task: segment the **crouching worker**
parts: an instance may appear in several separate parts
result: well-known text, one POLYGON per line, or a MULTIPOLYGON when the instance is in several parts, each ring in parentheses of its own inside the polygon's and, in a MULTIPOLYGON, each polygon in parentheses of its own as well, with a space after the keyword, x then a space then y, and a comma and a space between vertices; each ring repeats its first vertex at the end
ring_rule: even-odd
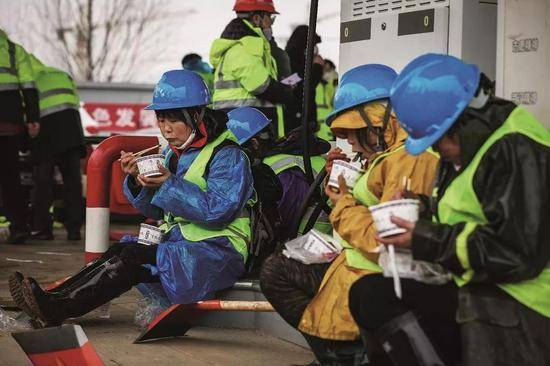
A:
MULTIPOLYGON (((253 107, 240 107, 228 113, 230 120, 227 126, 237 137, 256 167, 261 164, 275 174, 275 178, 279 183, 282 191, 277 198, 268 203, 274 203, 279 214, 281 222, 278 228, 277 239, 284 240, 288 238, 294 224, 298 218, 300 207, 306 196, 310 185, 305 174, 305 169, 303 160, 302 143, 301 135, 298 129, 292 131, 286 137, 273 141, 268 127, 271 122, 263 113, 253 107)), ((326 162, 322 155, 330 150, 330 144, 323 140, 312 137, 310 141, 310 159, 313 171, 316 175, 323 170, 326 162)), ((317 221, 316 228, 326 232, 326 226, 331 226, 324 223, 321 218, 317 221)), ((256 183, 256 189, 261 197, 262 185, 256 183)), ((257 178, 255 173, 255 182, 257 178)))
POLYGON ((462 365, 550 365, 550 351, 547 345, 550 332, 550 194, 550 133, 529 112, 511 102, 492 96, 492 83, 473 65, 466 64, 452 56, 428 54, 419 57, 406 66, 392 88, 391 102, 400 121, 410 135, 406 142, 407 151, 416 156, 431 146, 441 154, 440 170, 433 199, 433 220, 421 219, 415 223, 393 217, 392 221, 407 232, 388 238, 378 238, 381 243, 412 249, 413 259, 438 264, 453 273, 456 285, 432 286, 412 282, 402 283, 402 300, 393 294, 393 280, 378 276, 367 276, 356 282, 350 291, 350 309, 358 325, 377 337, 396 365, 441 365, 445 362, 434 343, 441 339, 441 329, 447 325, 436 319, 456 319, 460 325, 463 353, 462 365))
POLYGON ((14 275, 9 283, 12 295, 20 308, 44 325, 58 325, 68 318, 81 316, 127 291, 139 283, 160 282, 169 299, 174 303, 191 303, 210 297, 217 290, 231 286, 243 274, 247 251, 247 243, 250 239, 250 221, 247 206, 253 196, 253 182, 248 159, 238 146, 234 135, 226 129, 227 117, 225 113, 209 109, 210 99, 209 91, 200 76, 190 71, 174 70, 165 73, 155 88, 153 102, 147 109, 155 110, 161 133, 170 144, 165 153, 165 167, 161 167, 162 175, 155 177, 146 177, 138 173, 135 157, 131 153, 121 152, 121 166, 127 177, 124 184, 125 194, 132 204, 145 216, 156 219, 164 219, 163 230, 164 236, 160 245, 144 245, 136 243, 115 244, 101 257, 51 292, 45 291, 31 278, 22 279, 20 275, 14 275))
MULTIPOLYGON (((354 152, 361 155, 369 169, 355 184, 352 195, 341 180, 339 193, 328 189, 325 190, 335 205, 329 219, 335 231, 346 240, 345 249, 331 264, 306 265, 277 253, 270 257, 264 265, 260 279, 262 289, 265 295, 282 317, 291 325, 302 331, 320 363, 324 365, 346 365, 365 364, 366 360, 364 348, 359 340, 359 330, 348 310, 348 292, 352 284, 362 276, 378 272, 375 233, 373 222, 368 206, 391 200, 396 188, 401 185, 402 177, 410 177, 416 190, 429 193, 434 177, 438 158, 429 152, 418 157, 407 156, 403 145, 407 134, 400 127, 392 113, 388 100, 391 86, 396 78, 395 70, 383 65, 371 64, 357 67, 344 74, 335 98, 335 110, 327 119, 333 133, 340 138, 346 138, 354 152)), ((346 159, 344 155, 335 150, 329 155, 329 159, 346 159)), ((327 170, 331 169, 333 161, 328 161, 327 170)))

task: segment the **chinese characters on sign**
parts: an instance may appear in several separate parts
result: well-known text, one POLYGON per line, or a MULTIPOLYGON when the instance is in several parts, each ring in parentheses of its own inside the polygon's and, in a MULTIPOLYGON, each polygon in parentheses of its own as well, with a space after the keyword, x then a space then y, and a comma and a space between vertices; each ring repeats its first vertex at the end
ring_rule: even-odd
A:
POLYGON ((126 132, 157 127, 157 123, 154 111, 144 110, 146 104, 138 103, 86 103, 84 107, 90 116, 99 124, 98 129, 102 131, 119 132, 126 132))

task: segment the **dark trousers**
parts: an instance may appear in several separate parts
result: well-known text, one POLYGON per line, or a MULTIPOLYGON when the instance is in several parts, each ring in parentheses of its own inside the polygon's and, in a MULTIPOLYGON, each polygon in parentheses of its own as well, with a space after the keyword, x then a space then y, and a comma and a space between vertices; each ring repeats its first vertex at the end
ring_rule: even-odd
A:
MULTIPOLYGON (((307 265, 286 257, 281 252, 272 254, 264 263, 260 274, 260 282, 263 294, 283 319, 293 327, 297 329, 302 316, 306 308, 317 293, 330 263, 322 264, 307 265)), ((357 351, 361 351, 363 347, 356 341, 338 341, 325 339, 307 334, 303 334, 318 361, 329 364, 337 360, 342 365, 354 364, 357 351)))
POLYGON ((80 163, 80 153, 79 149, 73 149, 48 159, 40 159, 34 169, 34 175, 35 187, 33 193, 32 203, 33 207, 33 229, 37 231, 52 230, 52 218, 49 210, 53 201, 53 178, 54 166, 58 166, 63 179, 63 199, 66 215, 64 224, 68 232, 75 231, 79 231, 83 221, 82 190, 80 163))
POLYGON ((0 188, 2 196, 2 201, 6 216, 11 223, 11 227, 12 231, 27 231, 26 212, 26 204, 24 196, 24 192, 20 180, 20 172, 19 153, 21 136, 0 136, 0 155, 2 158, 2 171, 0 174, 0 188))
POLYGON ((307 265, 286 257, 282 253, 278 252, 270 256, 263 264, 260 275, 260 283, 263 294, 285 321, 295 328, 298 328, 300 320, 307 306, 316 294, 320 286, 324 276, 331 263, 321 264, 307 265))
POLYGON ((458 305, 458 290, 453 281, 443 285, 431 285, 408 279, 401 279, 402 293, 402 299, 395 297, 393 278, 386 278, 381 275, 367 275, 354 283, 350 291, 349 298, 350 311, 359 327, 367 331, 367 334, 375 335, 378 330, 393 319, 410 311, 414 312, 419 318, 420 323, 439 351, 449 360, 456 360, 460 358, 460 334, 455 318, 458 305))
POLYGON ((118 256, 125 265, 127 269, 132 285, 136 285, 140 283, 151 283, 160 282, 159 277, 151 274, 150 270, 143 266, 145 264, 156 265, 156 254, 158 246, 156 245, 145 245, 137 243, 116 243, 110 247, 106 253, 104 253, 102 257, 107 257, 118 256))

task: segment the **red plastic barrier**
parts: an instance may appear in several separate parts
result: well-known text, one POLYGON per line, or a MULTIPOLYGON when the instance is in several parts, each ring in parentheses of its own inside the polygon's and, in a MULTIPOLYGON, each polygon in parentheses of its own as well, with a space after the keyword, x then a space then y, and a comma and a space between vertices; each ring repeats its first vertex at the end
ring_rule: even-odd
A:
POLYGON ((136 152, 158 144, 158 138, 155 136, 121 136, 119 135, 108 138, 100 143, 89 158, 87 169, 86 220, 85 261, 86 263, 98 257, 108 249, 109 243, 109 223, 110 191, 112 167, 113 163, 120 157, 120 151, 136 152))

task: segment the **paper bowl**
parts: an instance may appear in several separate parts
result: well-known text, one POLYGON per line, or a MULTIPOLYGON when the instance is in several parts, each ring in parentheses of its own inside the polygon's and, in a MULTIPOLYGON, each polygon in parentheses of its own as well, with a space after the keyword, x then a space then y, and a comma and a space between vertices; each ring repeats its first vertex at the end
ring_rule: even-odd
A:
POLYGON ((390 201, 369 207, 374 221, 375 226, 380 237, 386 237, 402 233, 406 231, 405 229, 399 227, 390 221, 391 216, 395 216, 411 222, 415 222, 418 220, 419 204, 418 200, 410 199, 402 199, 390 201))
POLYGON ((334 160, 331 174, 329 178, 328 186, 338 188, 338 177, 342 174, 344 177, 348 188, 352 189, 356 183, 359 178, 365 173, 365 171, 343 160, 334 160))
POLYGON ((160 154, 154 154, 137 158, 136 161, 138 168, 140 174, 146 177, 152 177, 162 175, 161 171, 159 170, 159 166, 164 164, 164 155, 160 154))
POLYGON ((162 231, 157 227, 147 224, 142 223, 140 226, 140 230, 139 234, 138 243, 146 245, 159 245, 162 240, 162 231))

